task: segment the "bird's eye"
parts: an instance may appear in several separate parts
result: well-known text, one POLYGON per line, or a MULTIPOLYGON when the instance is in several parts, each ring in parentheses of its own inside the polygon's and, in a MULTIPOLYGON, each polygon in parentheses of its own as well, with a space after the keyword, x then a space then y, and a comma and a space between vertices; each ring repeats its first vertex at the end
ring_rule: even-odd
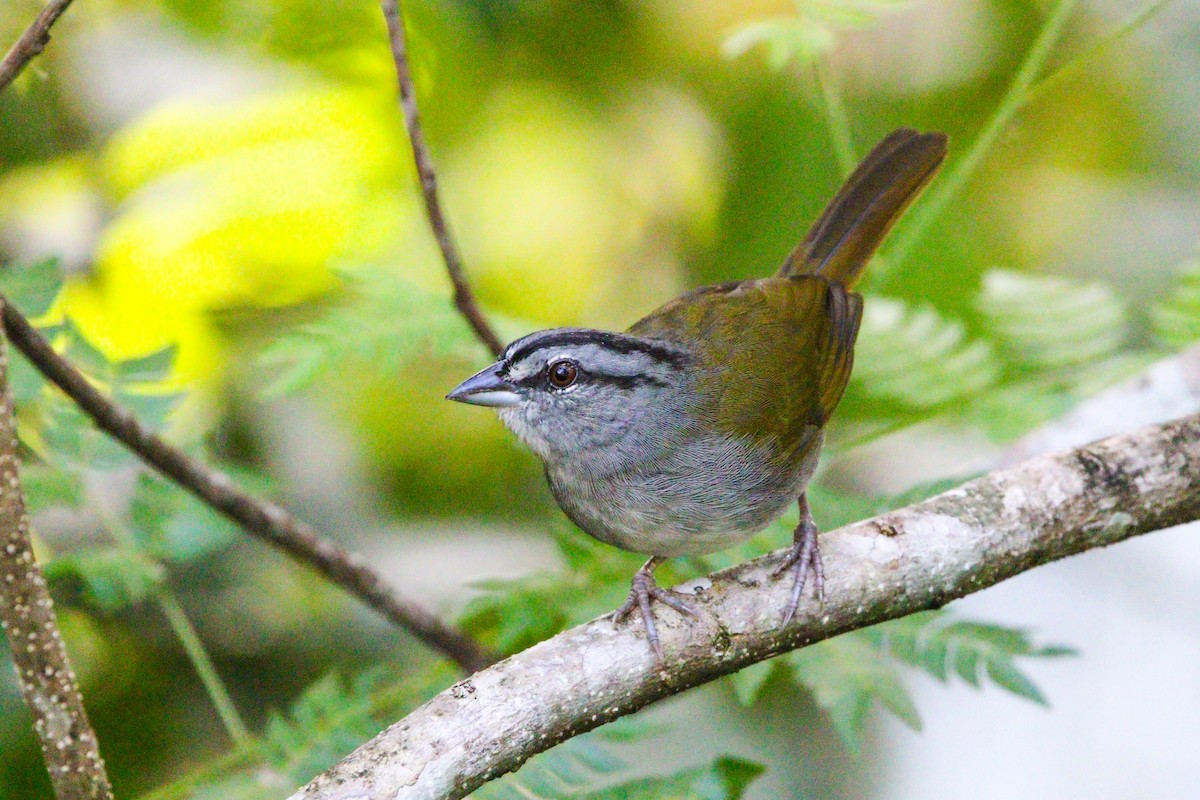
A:
POLYGON ((547 373, 549 382, 554 388, 564 389, 574 384, 578 376, 578 370, 577 366, 574 362, 567 360, 562 360, 548 366, 547 373))

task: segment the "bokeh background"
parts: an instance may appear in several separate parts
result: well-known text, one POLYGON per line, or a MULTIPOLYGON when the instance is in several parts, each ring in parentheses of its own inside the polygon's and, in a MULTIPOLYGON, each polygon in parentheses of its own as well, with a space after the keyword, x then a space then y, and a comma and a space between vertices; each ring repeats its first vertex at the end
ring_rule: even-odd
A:
MULTIPOLYGON (((52 45, 0 100, 0 251, 8 265, 5 290, 71 353, 174 439, 277 497, 344 545, 363 551, 397 585, 452 618, 483 592, 477 580, 564 575, 562 522, 533 457, 513 443, 492 414, 441 400, 456 382, 488 362, 450 306, 446 279, 417 195, 382 18, 374 2, 307 0, 78 0, 56 28, 52 45)), ((848 163, 897 125, 948 131, 952 172, 995 112, 1059 1, 929 0, 894 2, 412 0, 406 4, 415 78, 449 216, 483 306, 507 336, 557 324, 622 328, 689 286, 771 273, 831 195, 848 163)), ((877 499, 938 478, 960 479, 1000 462, 1008 442, 1200 336, 1200 8, 1194 3, 1078 2, 1031 91, 949 206, 926 226, 900 226, 872 273, 855 381, 838 419, 813 510, 826 527, 877 499)), ((732 752, 768 766, 747 797, 1184 797, 1200 783, 1195 665, 1200 659, 1200 550, 1184 528, 1036 571, 956 605, 960 614, 1022 628, 1078 649, 1079 657, 1027 663, 1051 711, 1001 692, 907 678, 926 730, 915 734, 884 713, 870 714, 861 750, 845 745, 803 684, 772 673, 749 708, 724 681, 648 713, 664 729, 652 744, 629 749, 634 770, 653 772, 732 752)), ((119 796, 134 797, 210 768, 173 796, 220 796, 221 769, 236 770, 228 727, 196 670, 202 649, 253 734, 330 672, 352 677, 379 663, 398 676, 429 670, 430 654, 331 587, 180 499, 99 437, 25 372, 15 377, 38 543, 49 566, 70 650, 119 796)), ((9 667, 0 672, 0 799, 51 796, 9 667)), ((520 643, 536 623, 514 632, 489 616, 512 598, 470 608, 466 621, 492 642, 520 643)), ((11 0, 0 11, 0 41, 13 42, 41 4, 11 0)), ((604 610, 598 605, 555 609, 543 632, 604 610)))

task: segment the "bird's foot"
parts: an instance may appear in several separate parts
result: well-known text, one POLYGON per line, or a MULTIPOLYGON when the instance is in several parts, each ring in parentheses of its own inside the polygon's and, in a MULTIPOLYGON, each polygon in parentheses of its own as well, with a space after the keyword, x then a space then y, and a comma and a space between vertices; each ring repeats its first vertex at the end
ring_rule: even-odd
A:
POLYGON ((650 644, 657 658, 661 663, 663 656, 660 641, 652 610, 652 601, 656 600, 687 616, 696 617, 696 612, 675 593, 661 588, 655 582, 653 571, 663 559, 653 558, 634 574, 629 595, 626 601, 614 614, 614 622, 621 622, 631 614, 635 608, 640 609, 650 644))
MULTIPOLYGON (((808 573, 812 572, 815 597, 824 604, 824 580, 823 567, 817 537, 816 526, 809 513, 803 513, 794 535, 794 543, 783 563, 773 572, 773 577, 777 578, 790 571, 794 574, 794 582, 789 601, 785 609, 782 626, 787 627, 796 612, 806 581, 808 573)), ((807 507, 802 505, 802 511, 807 512, 807 507)))

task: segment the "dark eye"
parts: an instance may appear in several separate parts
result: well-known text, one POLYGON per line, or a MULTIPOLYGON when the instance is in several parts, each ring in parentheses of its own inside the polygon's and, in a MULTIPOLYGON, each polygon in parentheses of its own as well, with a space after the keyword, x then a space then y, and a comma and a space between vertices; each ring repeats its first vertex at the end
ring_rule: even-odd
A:
POLYGON ((547 371, 549 383, 554 387, 561 389, 566 388, 574 384, 578 376, 578 367, 574 362, 567 360, 563 360, 554 363, 548 366, 547 371))

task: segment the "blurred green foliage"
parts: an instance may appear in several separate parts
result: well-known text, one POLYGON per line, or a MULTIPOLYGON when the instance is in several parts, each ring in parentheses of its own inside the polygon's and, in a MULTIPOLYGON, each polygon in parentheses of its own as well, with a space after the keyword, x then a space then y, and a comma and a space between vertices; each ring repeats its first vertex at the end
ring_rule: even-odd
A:
MULTIPOLYGON (((639 559, 591 541, 560 521, 532 457, 516 448, 491 416, 442 402, 443 392, 487 358, 455 311, 413 184, 382 19, 374 2, 300 0, 119 0, 73 6, 46 52, 0 105, 0 290, 101 387, 242 484, 279 497, 295 490, 274 471, 264 417, 288 417, 289 402, 316 406, 352 439, 368 482, 362 504, 404 521, 437 518, 551 531, 560 562, 519 578, 481 581, 460 622, 499 650, 513 652, 618 605, 639 559)), ((425 0, 406 4, 418 90, 451 221, 488 314, 507 336, 565 323, 621 328, 689 286, 771 273, 835 188, 848 160, 898 124, 950 132, 952 171, 988 121, 1046 18, 1041 4, 1026 0, 566 3, 425 0)), ((1153 75, 1142 30, 1162 4, 1151 3, 1126 26, 1080 10, 1016 121, 902 261, 884 252, 868 294, 854 377, 831 434, 830 458, 910 424, 933 423, 1010 440, 1159 356, 1200 339, 1200 267, 1168 237, 1149 250, 1093 197, 1100 193, 1130 214, 1159 195, 1200 185, 1200 129, 1173 116, 1183 90, 1153 75), (1120 274, 1097 266, 1102 247, 1139 255, 1120 274)), ((157 789, 155 798, 281 795, 453 679, 410 641, 388 647, 317 580, 245 548, 232 525, 136 464, 17 357, 9 371, 26 459, 22 475, 67 637, 120 797, 157 789), (228 747, 219 724, 234 738, 238 706, 255 735, 228 747)), ((734 675, 730 689, 750 704, 775 674, 810 693, 850 748, 860 748, 875 703, 916 727, 920 719, 905 686, 911 669, 1044 701, 1019 660, 1060 655, 1018 630, 934 612, 841 637, 734 675)), ((476 796, 737 798, 754 789, 761 765, 724 756, 671 775, 634 776, 606 729, 551 751, 476 796)), ((10 674, 0 678, 0 799, 49 796, 10 674)), ((944 490, 949 480, 890 497, 816 484, 809 495, 825 528, 944 490)), ((665 568, 677 580, 758 554, 787 540, 786 521, 730 552, 665 568)), ((38 7, 22 0, 0 11, 0 35, 11 41, 38 7)), ((355 530, 361 523, 337 501, 331 525, 355 530)))

